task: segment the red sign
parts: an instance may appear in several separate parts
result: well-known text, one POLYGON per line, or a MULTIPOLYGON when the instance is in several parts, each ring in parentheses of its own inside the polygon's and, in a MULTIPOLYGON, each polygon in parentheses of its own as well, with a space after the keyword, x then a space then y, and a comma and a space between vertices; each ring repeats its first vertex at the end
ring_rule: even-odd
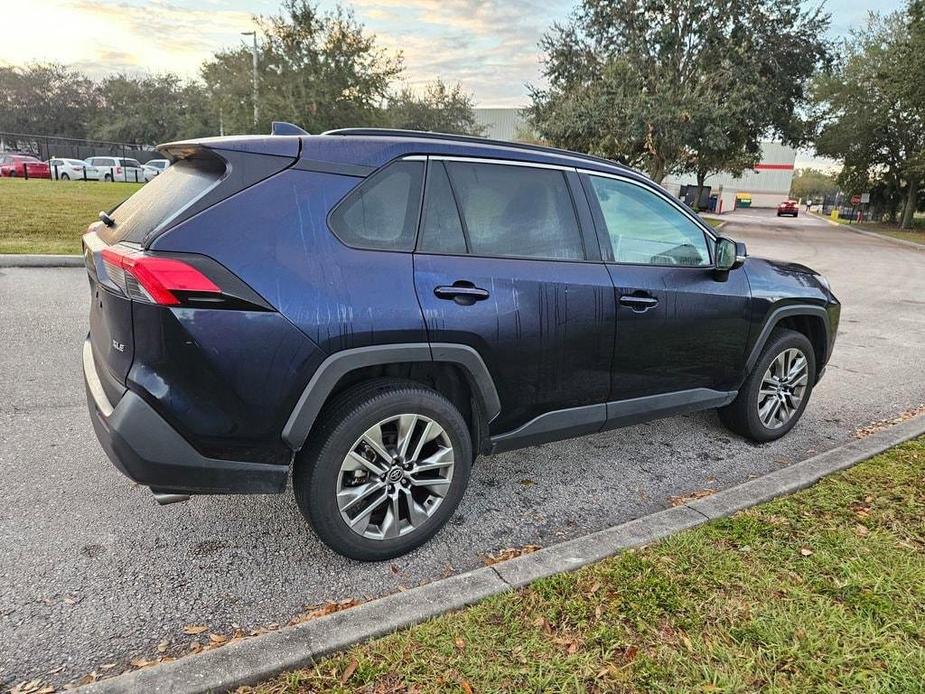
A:
POLYGON ((851 205, 853 206, 857 206, 861 204, 861 195, 859 194, 854 194, 851 198, 851 205))

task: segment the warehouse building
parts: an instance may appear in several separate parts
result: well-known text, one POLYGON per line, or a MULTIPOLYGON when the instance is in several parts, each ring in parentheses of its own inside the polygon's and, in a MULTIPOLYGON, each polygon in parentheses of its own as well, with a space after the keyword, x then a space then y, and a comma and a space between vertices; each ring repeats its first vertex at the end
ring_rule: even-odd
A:
MULTIPOLYGON (((759 163, 737 176, 725 173, 707 177, 704 184, 710 191, 704 193, 700 202, 701 207, 707 207, 719 213, 729 212, 737 206, 773 208, 789 197, 797 150, 782 144, 773 142, 761 142, 762 151, 759 163)), ((692 173, 666 177, 662 185, 676 196, 693 204, 696 193, 696 178, 692 173)))
MULTIPOLYGON (((759 163, 737 176, 725 173, 709 176, 706 180, 700 203, 700 208, 707 208, 719 213, 728 212, 738 206, 773 208, 789 197, 796 156, 796 149, 774 142, 761 142, 762 151, 759 163)), ((492 139, 512 141, 535 138, 521 110, 514 108, 475 108, 476 121, 482 126, 484 136, 492 139)), ((675 196, 693 204, 696 193, 696 177, 692 174, 667 176, 661 184, 675 196)))

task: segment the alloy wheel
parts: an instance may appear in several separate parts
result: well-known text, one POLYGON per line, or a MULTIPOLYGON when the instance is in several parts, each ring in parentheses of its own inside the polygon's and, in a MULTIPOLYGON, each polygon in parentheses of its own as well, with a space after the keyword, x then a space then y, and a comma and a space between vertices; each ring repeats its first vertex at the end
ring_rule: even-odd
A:
POLYGON ((808 382, 808 362, 806 356, 799 348, 787 348, 771 362, 762 379, 759 389, 757 403, 758 416, 763 425, 770 429, 777 429, 788 423, 799 409, 804 396, 808 382))
POLYGON ((351 446, 341 465, 338 476, 336 494, 341 517, 352 531, 368 539, 385 540, 409 534, 421 527, 434 513, 444 500, 452 482, 454 463, 454 449, 447 433, 435 420, 421 414, 402 414, 385 419, 366 430, 351 446))

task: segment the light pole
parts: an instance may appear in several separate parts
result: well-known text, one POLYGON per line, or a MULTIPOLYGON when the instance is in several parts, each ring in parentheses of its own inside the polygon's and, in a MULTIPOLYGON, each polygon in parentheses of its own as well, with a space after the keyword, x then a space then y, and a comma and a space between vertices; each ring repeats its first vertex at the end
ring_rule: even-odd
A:
POLYGON ((258 97, 258 60, 257 31, 251 31, 249 32, 241 32, 241 35, 253 37, 252 52, 253 76, 253 122, 256 130, 259 118, 258 97))

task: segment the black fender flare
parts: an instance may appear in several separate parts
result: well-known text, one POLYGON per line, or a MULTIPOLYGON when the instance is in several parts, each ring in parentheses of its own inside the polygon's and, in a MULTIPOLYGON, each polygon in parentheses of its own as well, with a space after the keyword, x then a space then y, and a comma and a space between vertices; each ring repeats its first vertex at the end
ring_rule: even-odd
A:
POLYGON ((451 363, 460 367, 467 373, 484 409, 488 422, 500 412, 500 401, 495 384, 487 367, 481 357, 475 349, 467 345, 452 343, 397 343, 399 344, 376 345, 345 350, 333 354, 325 359, 308 382, 281 432, 283 441, 295 451, 300 450, 328 397, 343 376, 357 369, 370 366, 412 362, 436 362, 451 363))
MULTIPOLYGON (((778 323, 785 318, 800 315, 806 315, 821 318, 825 332, 825 343, 826 359, 828 356, 829 346, 831 342, 829 318, 828 313, 824 307, 811 304, 792 304, 785 306, 779 307, 771 311, 767 317, 746 361, 746 373, 751 373, 771 333, 778 323)), ((820 369, 823 365, 817 365, 820 369)))

